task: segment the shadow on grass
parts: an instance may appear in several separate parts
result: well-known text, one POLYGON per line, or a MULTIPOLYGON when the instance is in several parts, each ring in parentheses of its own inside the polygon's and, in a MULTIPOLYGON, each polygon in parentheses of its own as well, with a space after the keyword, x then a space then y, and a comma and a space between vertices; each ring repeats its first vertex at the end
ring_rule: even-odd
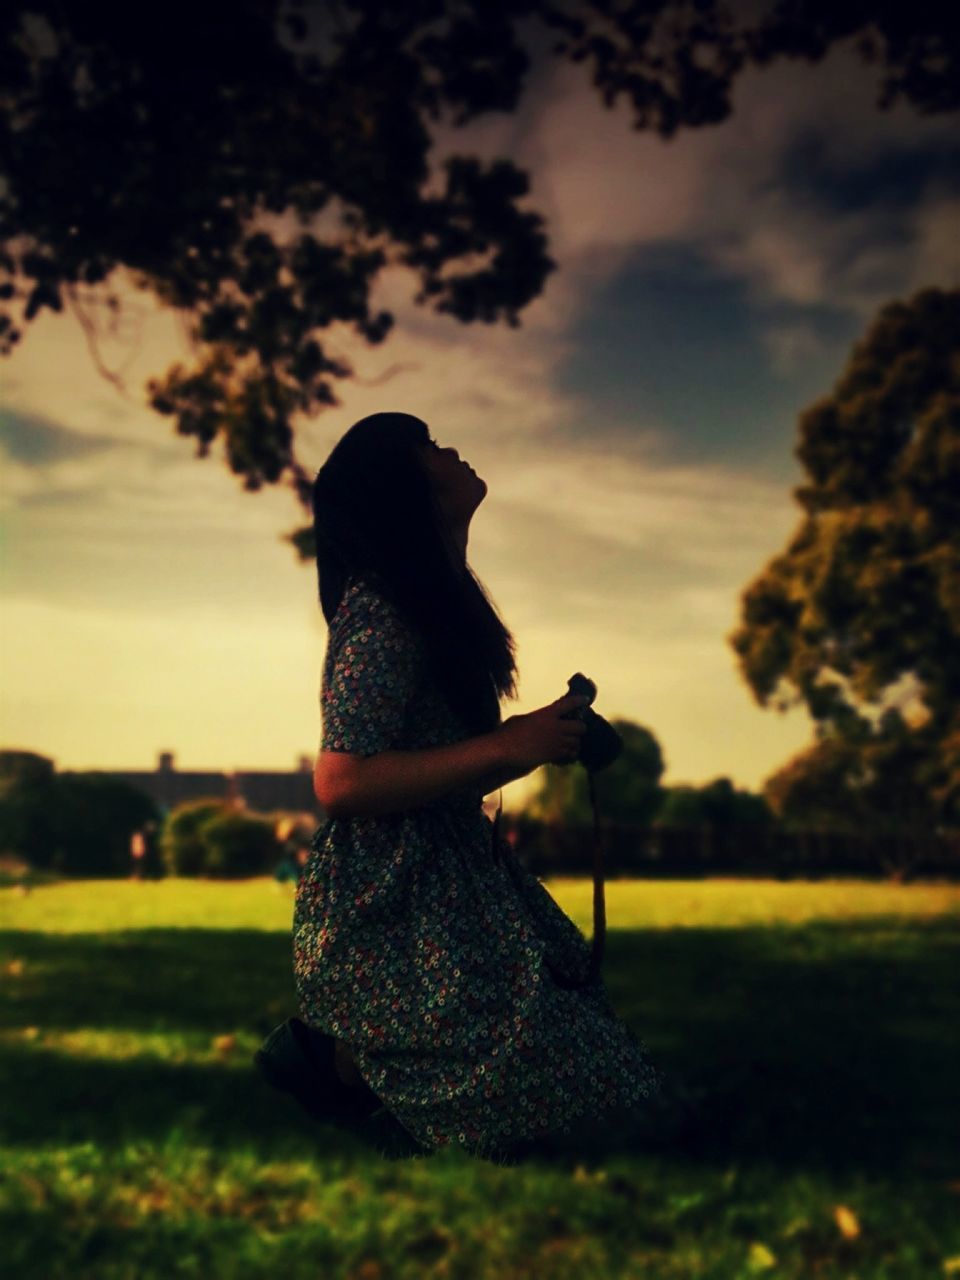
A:
MULTIPOLYGON (((743 928, 612 932, 607 940, 606 981, 614 1005, 667 1073, 708 1092, 705 1132, 688 1158, 702 1164, 754 1163, 796 1169, 956 1177, 960 1130, 954 1074, 960 1030, 960 931, 954 921, 915 922, 895 917, 854 922, 743 928)), ((209 1037, 233 1031, 259 1038, 296 1010, 289 933, 153 929, 109 934, 59 935, 19 932, 2 936, 2 963, 22 961, 22 972, 4 980, 0 1002, 5 1028, 36 1026, 44 1033, 104 1030, 209 1037)), ((120 1059, 78 1056, 8 1034, 0 1063, 0 1135, 6 1143, 27 1146, 92 1141, 105 1148, 147 1138, 156 1142, 177 1129, 206 1145, 250 1148, 262 1159, 354 1149, 357 1139, 317 1125, 259 1079, 245 1050, 222 1062, 181 1064, 143 1056, 120 1059)))

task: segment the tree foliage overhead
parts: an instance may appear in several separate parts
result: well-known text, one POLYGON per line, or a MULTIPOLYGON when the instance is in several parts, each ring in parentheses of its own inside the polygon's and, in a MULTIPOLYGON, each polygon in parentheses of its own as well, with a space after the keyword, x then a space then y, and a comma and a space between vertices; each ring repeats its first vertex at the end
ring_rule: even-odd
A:
MULTIPOLYGON (((394 317, 371 304, 371 290, 385 266, 405 265, 418 280, 416 301, 464 322, 518 324, 522 309, 540 293, 553 266, 542 217, 521 205, 529 180, 509 158, 486 164, 468 154, 452 156, 438 173, 428 164, 433 125, 463 126, 486 112, 515 110, 535 56, 581 62, 608 107, 626 96, 638 127, 664 135, 726 119, 734 80, 743 67, 786 57, 818 61, 838 40, 855 39, 861 57, 880 66, 880 108, 904 98, 923 114, 960 106, 957 27, 928 1, 876 9, 857 0, 787 0, 751 7, 705 0, 420 0, 236 1, 228 9, 174 1, 154 7, 85 0, 10 0, 0 14, 0 352, 9 353, 41 309, 74 308, 96 355, 95 305, 117 311, 117 296, 97 297, 117 268, 189 318, 195 360, 147 383, 151 405, 196 442, 199 457, 222 432, 229 465, 251 491, 288 476, 305 507, 311 479, 295 459, 294 419, 337 403, 335 384, 353 371, 321 338, 331 324, 346 324, 372 344, 384 341, 394 317)), ((306 556, 309 537, 290 539, 306 556)))
MULTIPOLYGON (((781 708, 803 703, 818 726, 818 741, 836 738, 858 749, 843 755, 843 771, 867 791, 870 812, 898 815, 945 812, 950 804, 960 820, 960 292, 930 288, 883 308, 865 337, 857 344, 833 391, 800 416, 797 454, 810 480, 793 491, 807 513, 785 552, 777 555, 743 594, 741 625, 729 638, 756 701, 781 708)), ((823 752, 814 752, 810 768, 825 769, 823 752)), ((828 772, 836 773, 836 751, 828 772)))

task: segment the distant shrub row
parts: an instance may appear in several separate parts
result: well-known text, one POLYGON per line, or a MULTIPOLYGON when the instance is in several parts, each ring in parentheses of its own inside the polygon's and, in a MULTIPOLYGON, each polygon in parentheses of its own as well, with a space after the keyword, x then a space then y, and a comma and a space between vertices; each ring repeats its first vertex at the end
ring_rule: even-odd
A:
MULTIPOLYGON (((132 846, 137 831, 143 834, 143 856, 137 863, 139 873, 151 879, 166 875, 237 878, 276 874, 297 875, 296 854, 302 852, 313 815, 263 814, 236 808, 230 801, 212 797, 185 802, 164 815, 146 794, 105 772, 55 773, 51 761, 29 752, 0 752, 0 883, 33 878, 130 876, 134 870, 132 846)), ((604 876, 694 876, 732 873, 803 877, 842 874, 906 879, 924 875, 960 879, 960 832, 937 833, 790 829, 778 822, 705 821, 703 812, 689 811, 643 825, 602 821, 604 876)), ((530 815, 501 814, 500 836, 508 841, 521 864, 536 875, 590 875, 593 868, 593 826, 572 822, 541 822, 530 815)), ((732 809, 736 819, 751 814, 732 809)))
POLYGON ((281 857, 282 847, 275 834, 273 820, 266 817, 234 810, 223 802, 199 800, 181 805, 169 814, 160 832, 159 853, 163 867, 170 875, 244 878, 269 873, 281 857))
MULTIPOLYGON (((733 874, 773 876, 783 879, 847 875, 903 881, 922 876, 960 880, 960 832, 880 831, 857 832, 780 826, 681 826, 603 823, 600 831, 604 877, 691 877, 733 874)), ((559 823, 543 824, 520 814, 501 818, 501 833, 512 846, 520 863, 537 876, 559 875, 586 876, 593 873, 594 837, 592 827, 559 823)))
POLYGON ((51 761, 32 752, 0 751, 0 880, 19 880, 29 872, 39 879, 59 876, 92 877, 131 876, 135 865, 131 847, 137 831, 143 834, 144 855, 138 866, 142 875, 155 878, 162 875, 244 877, 271 873, 288 848, 275 834, 276 816, 241 811, 219 797, 186 802, 164 815, 147 794, 104 771, 56 772, 51 761))

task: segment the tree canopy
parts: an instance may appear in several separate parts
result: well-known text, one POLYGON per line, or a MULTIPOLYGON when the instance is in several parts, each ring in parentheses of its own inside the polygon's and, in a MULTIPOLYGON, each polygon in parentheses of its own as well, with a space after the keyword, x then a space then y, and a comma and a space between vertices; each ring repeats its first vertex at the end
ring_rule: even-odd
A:
POLYGON ((960 291, 931 288, 884 307, 851 356, 833 391, 800 415, 797 454, 810 480, 793 491, 806 513, 789 544, 743 593, 741 625, 728 638, 739 657, 741 670, 759 705, 805 705, 816 723, 819 743, 836 738, 856 751, 814 750, 807 763, 813 771, 863 789, 869 812, 917 820, 947 814, 960 823, 960 291))
MULTIPOLYGON (((855 0, 787 0, 750 6, 713 0, 406 0, 402 5, 375 0, 237 0, 228 10, 176 1, 147 7, 97 0, 12 0, 0 13, 0 347, 8 355, 42 309, 73 308, 97 356, 97 308, 121 305, 109 287, 116 269, 188 318, 195 360, 148 381, 149 403, 205 454, 222 432, 228 464, 250 490, 288 478, 306 508, 311 484, 293 448, 295 420, 337 403, 335 384, 353 371, 321 338, 338 321, 374 344, 387 338, 394 316, 371 306, 371 288, 385 266, 403 264, 418 280, 416 301, 465 323, 517 323, 554 268, 542 217, 524 206, 528 176, 507 157, 486 164, 470 154, 450 156, 439 173, 430 169, 431 128, 516 109, 536 57, 580 62, 608 107, 626 97, 637 127, 669 137, 681 128, 719 123, 729 115, 731 88, 742 68, 785 57, 819 61, 836 42, 854 38, 859 55, 880 68, 879 108, 905 98, 922 114, 955 110, 960 102, 956 27, 931 0, 874 9, 855 0)), ((289 536, 302 557, 313 553, 309 528, 289 536)))

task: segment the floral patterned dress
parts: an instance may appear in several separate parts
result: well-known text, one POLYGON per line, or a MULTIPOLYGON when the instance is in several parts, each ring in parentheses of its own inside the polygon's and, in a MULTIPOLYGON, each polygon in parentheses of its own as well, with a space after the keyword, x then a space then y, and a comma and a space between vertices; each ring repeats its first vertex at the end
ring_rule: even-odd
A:
MULTIPOLYGON (((589 971, 590 944, 534 875, 524 870, 483 811, 481 786, 470 784, 415 808, 373 816, 329 818, 317 828, 297 891, 293 924, 294 975, 302 1020, 347 1043, 366 1083, 425 1150, 457 1145, 478 1156, 509 1149, 522 1141, 610 1124, 611 1132, 661 1089, 665 1080, 644 1046, 617 1016, 600 981, 578 990, 562 984, 583 979, 589 971)), ((420 640, 388 600, 360 578, 351 579, 328 632, 321 691, 322 749, 370 755, 385 750, 414 750, 461 741, 468 734, 431 679, 420 640)))

